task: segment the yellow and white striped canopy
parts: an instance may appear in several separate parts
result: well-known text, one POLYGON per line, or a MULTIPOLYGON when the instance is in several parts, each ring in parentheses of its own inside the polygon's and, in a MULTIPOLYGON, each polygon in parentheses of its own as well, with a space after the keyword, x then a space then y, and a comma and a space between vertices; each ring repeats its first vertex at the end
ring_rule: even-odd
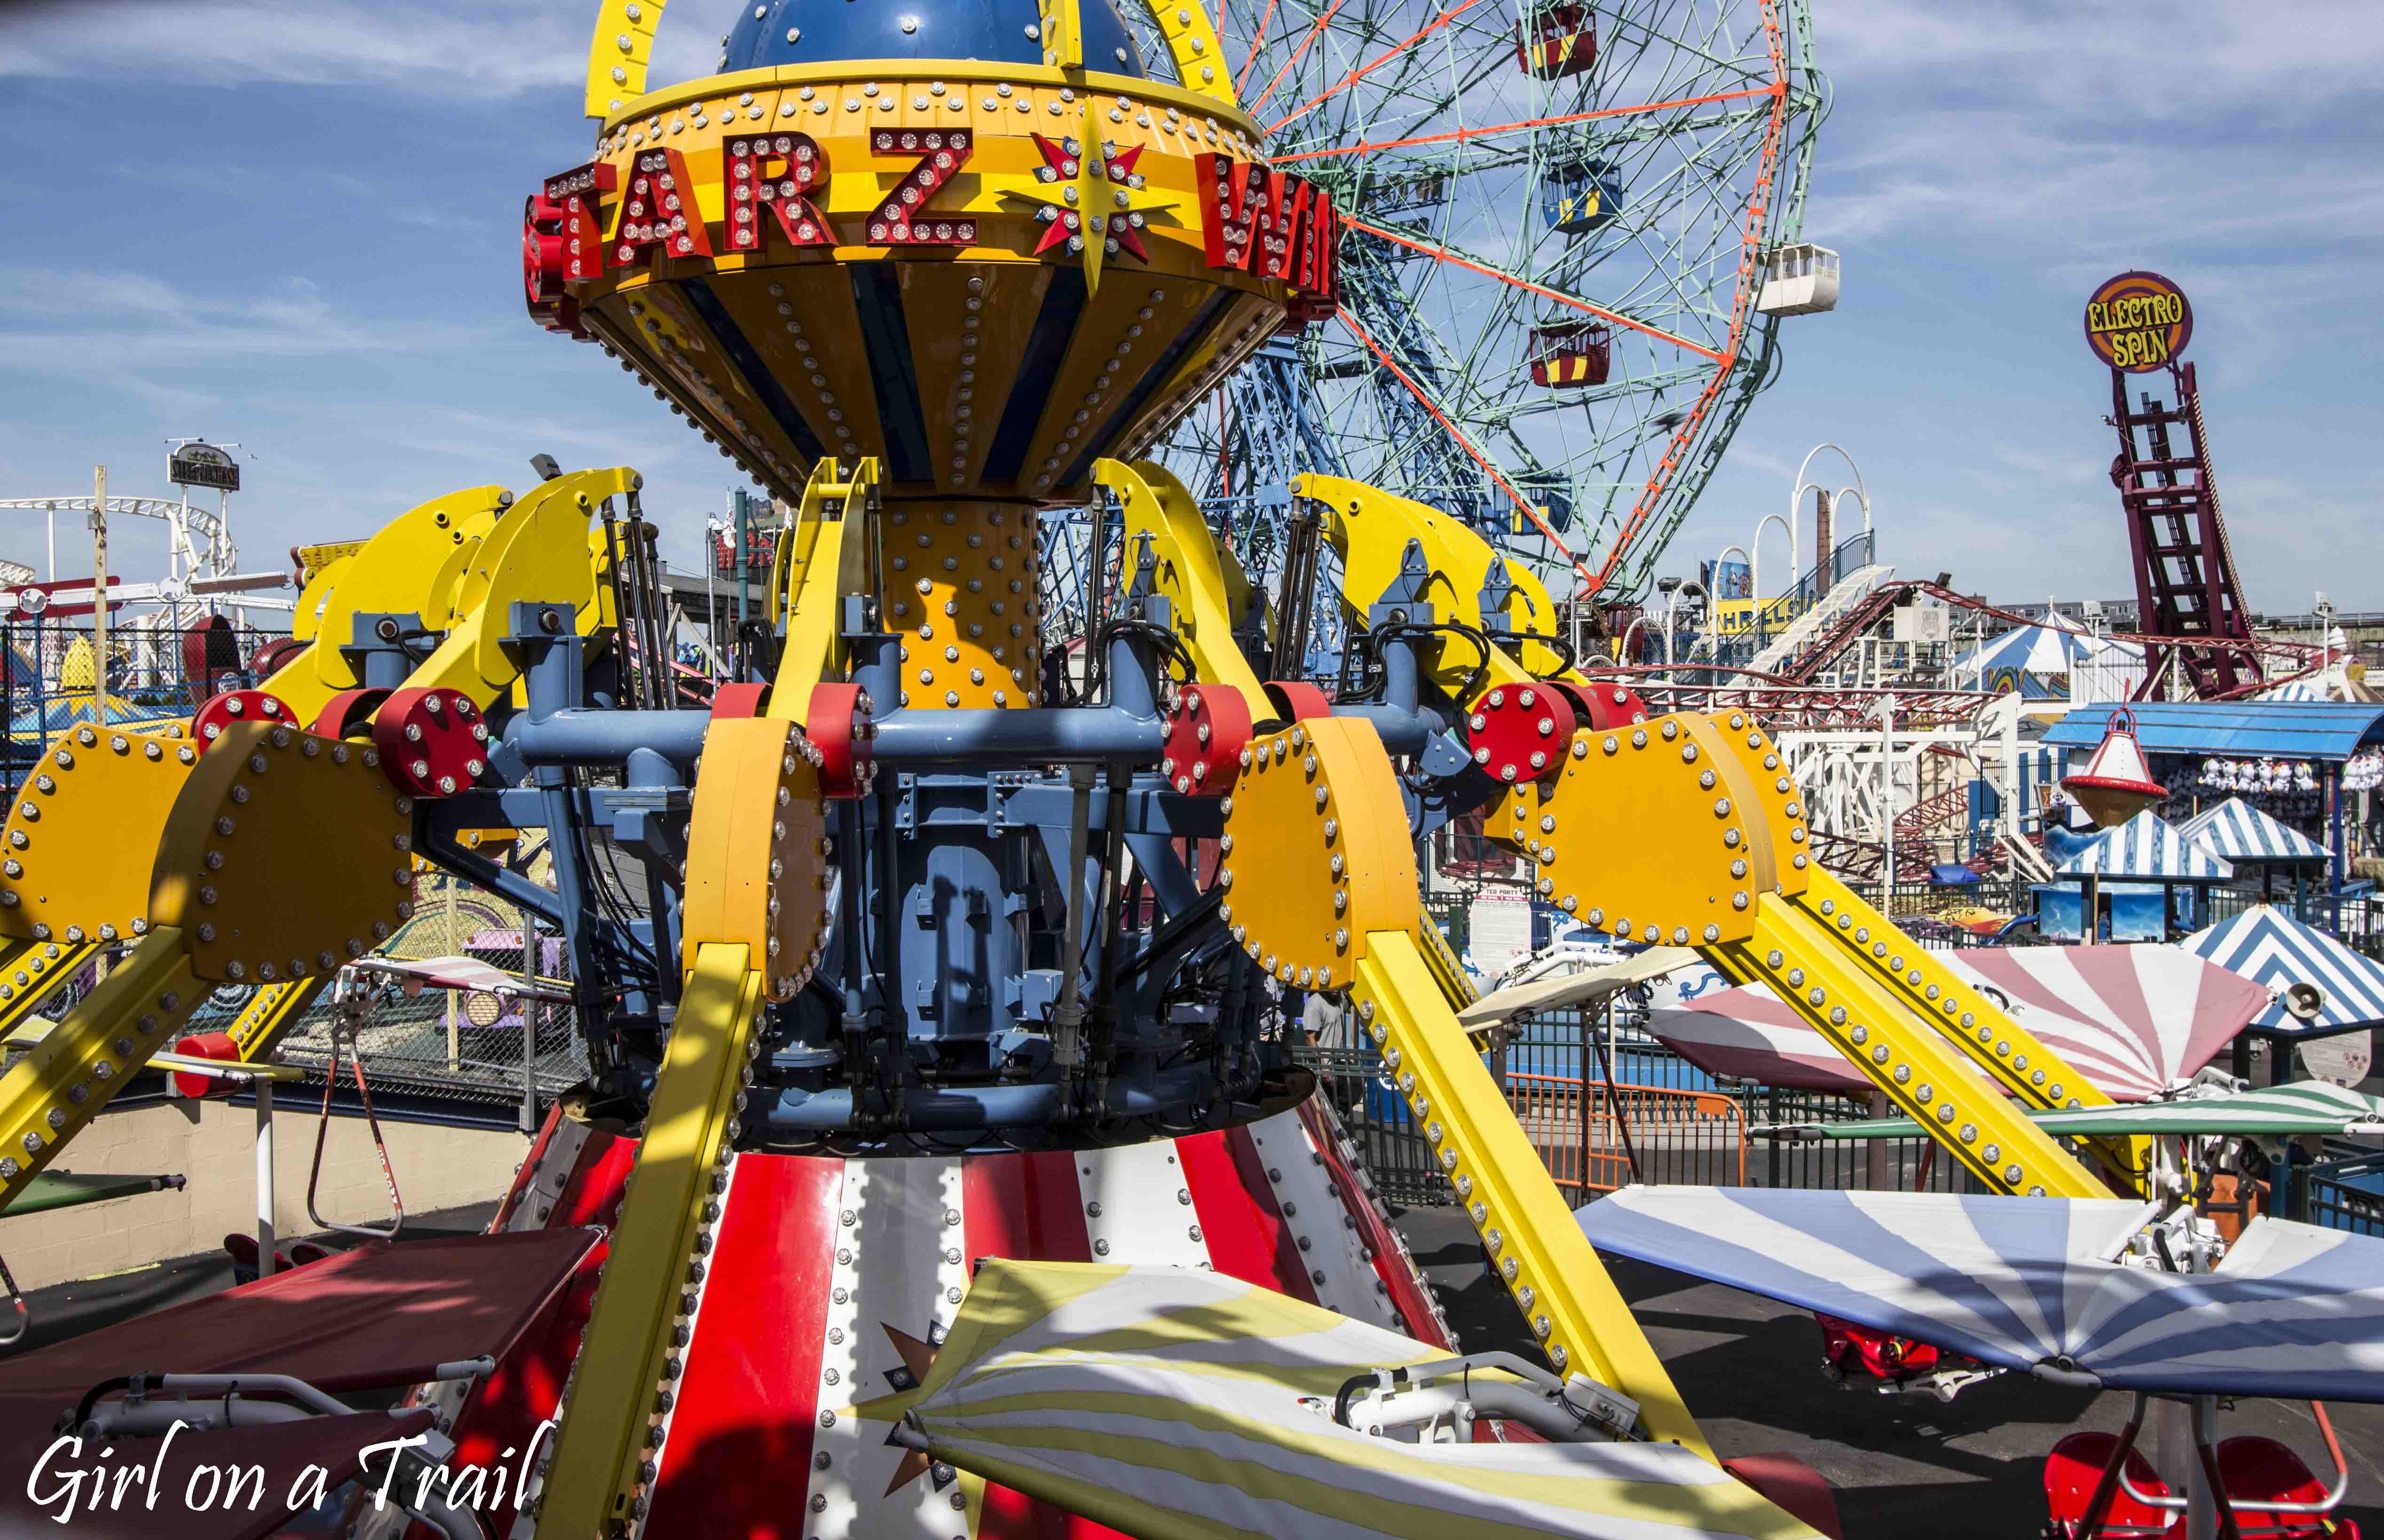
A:
POLYGON ((1352 1376, 1375 1368, 1446 1360, 1446 1350, 1214 1273, 1162 1267, 994 1261, 985 1263, 910 1412, 936 1458, 1146 1540, 1533 1540, 1552 1536, 1667 1540, 1708 1536, 1803 1537, 1816 1533, 1703 1459, 1671 1444, 1405 1444, 1344 1428, 1330 1416, 1335 1394, 1352 1376))

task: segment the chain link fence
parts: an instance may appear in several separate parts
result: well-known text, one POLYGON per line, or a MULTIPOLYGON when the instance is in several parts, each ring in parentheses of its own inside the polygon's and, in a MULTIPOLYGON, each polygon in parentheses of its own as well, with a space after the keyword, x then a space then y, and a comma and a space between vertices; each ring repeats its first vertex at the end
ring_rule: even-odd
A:
MULTIPOLYGON (((444 989, 386 975, 359 974, 350 988, 363 994, 355 1046, 374 1096, 393 1095, 434 1113, 441 1103, 483 1119, 493 1106, 543 1104, 588 1075, 587 1053, 569 1004, 506 990, 444 989)), ((415 915, 377 953, 398 962, 464 956, 520 981, 524 976, 523 913, 442 871, 417 876, 415 915)), ((292 1088, 293 1099, 317 1098, 333 1059, 333 1038, 344 1009, 327 986, 281 1037, 279 1062, 306 1072, 304 1089, 292 1088)), ((550 992, 570 987, 562 938, 532 925, 537 957, 530 982, 550 992)), ((193 1032, 227 1031, 249 1004, 255 990, 231 985, 217 990, 191 1025, 193 1032)), ((340 1091, 351 1085, 353 1071, 341 1066, 340 1091)))

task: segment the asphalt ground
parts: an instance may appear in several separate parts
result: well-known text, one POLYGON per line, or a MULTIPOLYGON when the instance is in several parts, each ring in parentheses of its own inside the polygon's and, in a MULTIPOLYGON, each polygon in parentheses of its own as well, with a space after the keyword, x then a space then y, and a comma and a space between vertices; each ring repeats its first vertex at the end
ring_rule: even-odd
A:
MULTIPOLYGON (((1719 1456, 1784 1452, 1807 1463, 1833 1484, 1847 1540, 2038 1536, 2047 1520, 2041 1475, 2045 1454, 2059 1438, 2080 1428, 2117 1431, 2132 1403, 2130 1395, 2062 1389, 2009 1373, 1968 1386, 1951 1402, 1837 1386, 1821 1375, 1821 1334, 1810 1312, 1651 1265, 1614 1257, 1609 1270, 1719 1456)), ((1460 1210, 1421 1207, 1396 1212, 1395 1222, 1435 1289, 1464 1349, 1530 1352, 1533 1342, 1460 1210)), ((2337 1516, 2384 1540, 2384 1406, 2329 1403, 2328 1410, 2353 1472, 2350 1492, 2337 1516)), ((2221 1413, 2219 1434, 2261 1434, 2285 1442, 2325 1480, 2332 1472, 2307 1404, 2248 1399, 2221 1413)))

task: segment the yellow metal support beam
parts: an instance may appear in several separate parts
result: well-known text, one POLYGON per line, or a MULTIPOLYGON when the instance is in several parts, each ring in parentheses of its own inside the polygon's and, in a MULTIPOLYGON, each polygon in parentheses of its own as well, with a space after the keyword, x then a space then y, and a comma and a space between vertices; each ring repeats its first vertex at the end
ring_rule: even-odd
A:
POLYGON ((68 1141, 88 1124, 155 1053, 168 1045, 207 993, 195 975, 180 930, 158 925, 26 1056, 0 1076, 0 1210, 4 1210, 68 1141))
POLYGON ((357 615, 416 615, 430 628, 443 627, 452 610, 453 574, 449 564, 476 545, 491 521, 513 502, 510 491, 491 485, 463 489, 431 500, 396 516, 371 536, 355 553, 342 557, 305 590, 307 636, 316 642, 267 679, 262 688, 292 705, 301 725, 311 723, 333 694, 363 683, 342 649, 352 640, 357 615))
POLYGON ((559 1412, 553 1463, 536 1497, 540 1540, 599 1540, 641 1517, 648 1494, 638 1470, 655 1429, 666 1437, 670 1397, 662 1389, 672 1326, 689 1311, 704 1265, 697 1249, 699 1236, 708 1236, 707 1207, 726 1184, 736 1099, 743 1087, 764 1002, 764 980, 741 943, 706 942, 688 973, 630 1183, 611 1238, 602 1283, 559 1412))
POLYGON ((1648 1436, 1678 1442, 1709 1459, 1713 1456, 1664 1367, 1558 1191, 1535 1149, 1452 1011, 1412 935, 1402 932, 1370 932, 1352 991, 1359 1016, 1423 1127, 1439 1170, 1456 1187, 1508 1291, 1558 1370, 1583 1373, 1637 1400, 1648 1436))
POLYGON ((1153 3, 1149 11, 1157 19, 1182 83, 1188 89, 1213 99, 1238 113, 1240 107, 1235 84, 1219 34, 1202 0, 1179 0, 1177 4, 1153 3))
POLYGON ((1038 24, 1044 64, 1066 70, 1078 70, 1086 68, 1080 0, 1037 0, 1038 24))
POLYGON ((667 1366, 672 1329, 695 1311, 717 1218, 766 998, 790 998, 811 975, 826 929, 825 805, 818 790, 816 751, 785 722, 744 717, 712 724, 693 800, 685 901, 684 987, 650 1103, 637 1161, 610 1243, 602 1281, 561 1408, 553 1469, 543 1486, 537 1529, 541 1540, 586 1540, 637 1528, 651 1493, 639 1467, 667 1437, 674 1388, 667 1366))
POLYGON ((439 647, 407 679, 408 687, 453 687, 485 708, 511 688, 520 670, 505 647, 515 601, 540 601, 573 608, 575 627, 584 636, 597 630, 605 620, 594 571, 603 553, 590 552, 589 523, 604 499, 639 490, 643 478, 627 466, 570 473, 542 484, 508 508, 477 547, 457 579, 453 601, 454 622, 439 647))
POLYGON ((269 985, 257 988, 229 1031, 243 1063, 255 1064, 266 1062, 290 1029, 295 1025, 329 981, 329 975, 318 974, 269 985))
MULTIPOLYGON (((1526 856, 1536 893, 1596 927, 1638 941, 1694 946, 1739 982, 1769 982, 1993 1189, 2096 1196, 2107 1190, 2090 1172, 1962 1066, 1972 1062, 2027 1105, 2100 1105, 2103 1093, 1809 858, 1802 801, 1763 727, 1740 712, 1722 721, 1685 712, 1608 732, 1578 729, 1559 771, 1502 791, 1491 806, 1485 832, 1526 856), (1818 987, 1835 1002, 1817 1010, 1809 998, 1818 987), (1925 1084, 1931 1106, 1915 1099, 1925 1084)), ((1344 602, 1360 612, 1398 578, 1411 544, 1430 572, 1426 596, 1442 618, 1516 632, 1553 630, 1554 610, 1544 587, 1509 563, 1506 612, 1484 615, 1479 598, 1496 554, 1475 531, 1428 507, 1353 480, 1306 475, 1293 488, 1325 509, 1327 536, 1344 557, 1344 602)), ((1526 684, 1558 660, 1552 647, 1526 640, 1496 646, 1479 689, 1526 684)), ((1474 676, 1476 660, 1460 645, 1444 644, 1424 656, 1434 684, 1454 695, 1474 676)), ((2149 1164, 2142 1139, 2089 1147, 2116 1179, 2140 1184, 2149 1164)), ((1585 689, 1590 682, 1575 670, 1564 680, 1585 689)))
POLYGON ((1449 1005, 1472 999, 1422 910, 1415 862, 1394 770, 1371 723, 1324 716, 1252 739, 1249 764, 1226 811, 1219 882, 1229 899, 1219 913, 1246 954, 1278 980, 1301 988, 1348 986, 1359 1016, 1430 1136, 1439 1168, 1457 1187, 1524 1318, 1556 1365, 1588 1374, 1639 1401, 1649 1434, 1708 1452, 1659 1361, 1586 1240, 1449 1005), (1250 874, 1236 883, 1235 864, 1250 874))
POLYGON ((766 714, 778 720, 804 723, 813 690, 820 683, 843 677, 848 668, 841 643, 841 598, 850 594, 882 598, 883 589, 873 567, 879 556, 866 529, 866 516, 879 496, 879 463, 864 456, 847 474, 832 457, 814 463, 791 528, 782 532, 776 553, 768 599, 768 620, 784 624, 785 639, 766 714))
POLYGON ((1755 927, 1746 939, 1699 949, 1718 970, 1740 984, 1763 983, 1841 1051, 1906 1114, 1922 1123, 1943 1147, 1992 1190, 2073 1198, 2109 1197, 2108 1188, 2026 1116, 2023 1109, 1972 1072, 1966 1058, 1831 939, 1832 918, 1807 901, 1766 899, 1758 907, 1755 927))
MULTIPOLYGON (((1271 715, 1260 681, 1237 645, 1230 553, 1223 553, 1194 497, 1173 476, 1153 462, 1095 461, 1094 480, 1116 493, 1123 512, 1125 560, 1131 569, 1145 537, 1151 542, 1157 591, 1170 601, 1172 624, 1194 659, 1201 681, 1238 689, 1260 720, 1271 715)), ((1232 565, 1233 578, 1242 577, 1237 564, 1232 565)), ((1248 602, 1245 579, 1243 603, 1248 602)))
POLYGON ((66 944, 9 939, 0 942, 0 1039, 16 1033, 47 998, 80 971, 100 950, 102 943, 66 944))
POLYGON ((654 34, 664 7, 664 0, 602 0, 590 44, 584 92, 584 115, 601 121, 646 93, 654 34))

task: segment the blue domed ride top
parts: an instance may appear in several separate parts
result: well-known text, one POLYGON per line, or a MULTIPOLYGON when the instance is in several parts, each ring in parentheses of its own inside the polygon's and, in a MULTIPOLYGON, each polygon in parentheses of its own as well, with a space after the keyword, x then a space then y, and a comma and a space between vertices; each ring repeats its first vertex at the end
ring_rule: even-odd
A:
MULTIPOLYGON (((1044 60, 1036 0, 746 0, 725 43, 722 71, 873 59, 966 59, 1037 66, 1044 60)), ((1149 78, 1137 40, 1109 0, 1080 0, 1085 65, 1097 71, 1149 78)), ((1148 11, 1147 0, 1117 0, 1117 4, 1148 11)))

